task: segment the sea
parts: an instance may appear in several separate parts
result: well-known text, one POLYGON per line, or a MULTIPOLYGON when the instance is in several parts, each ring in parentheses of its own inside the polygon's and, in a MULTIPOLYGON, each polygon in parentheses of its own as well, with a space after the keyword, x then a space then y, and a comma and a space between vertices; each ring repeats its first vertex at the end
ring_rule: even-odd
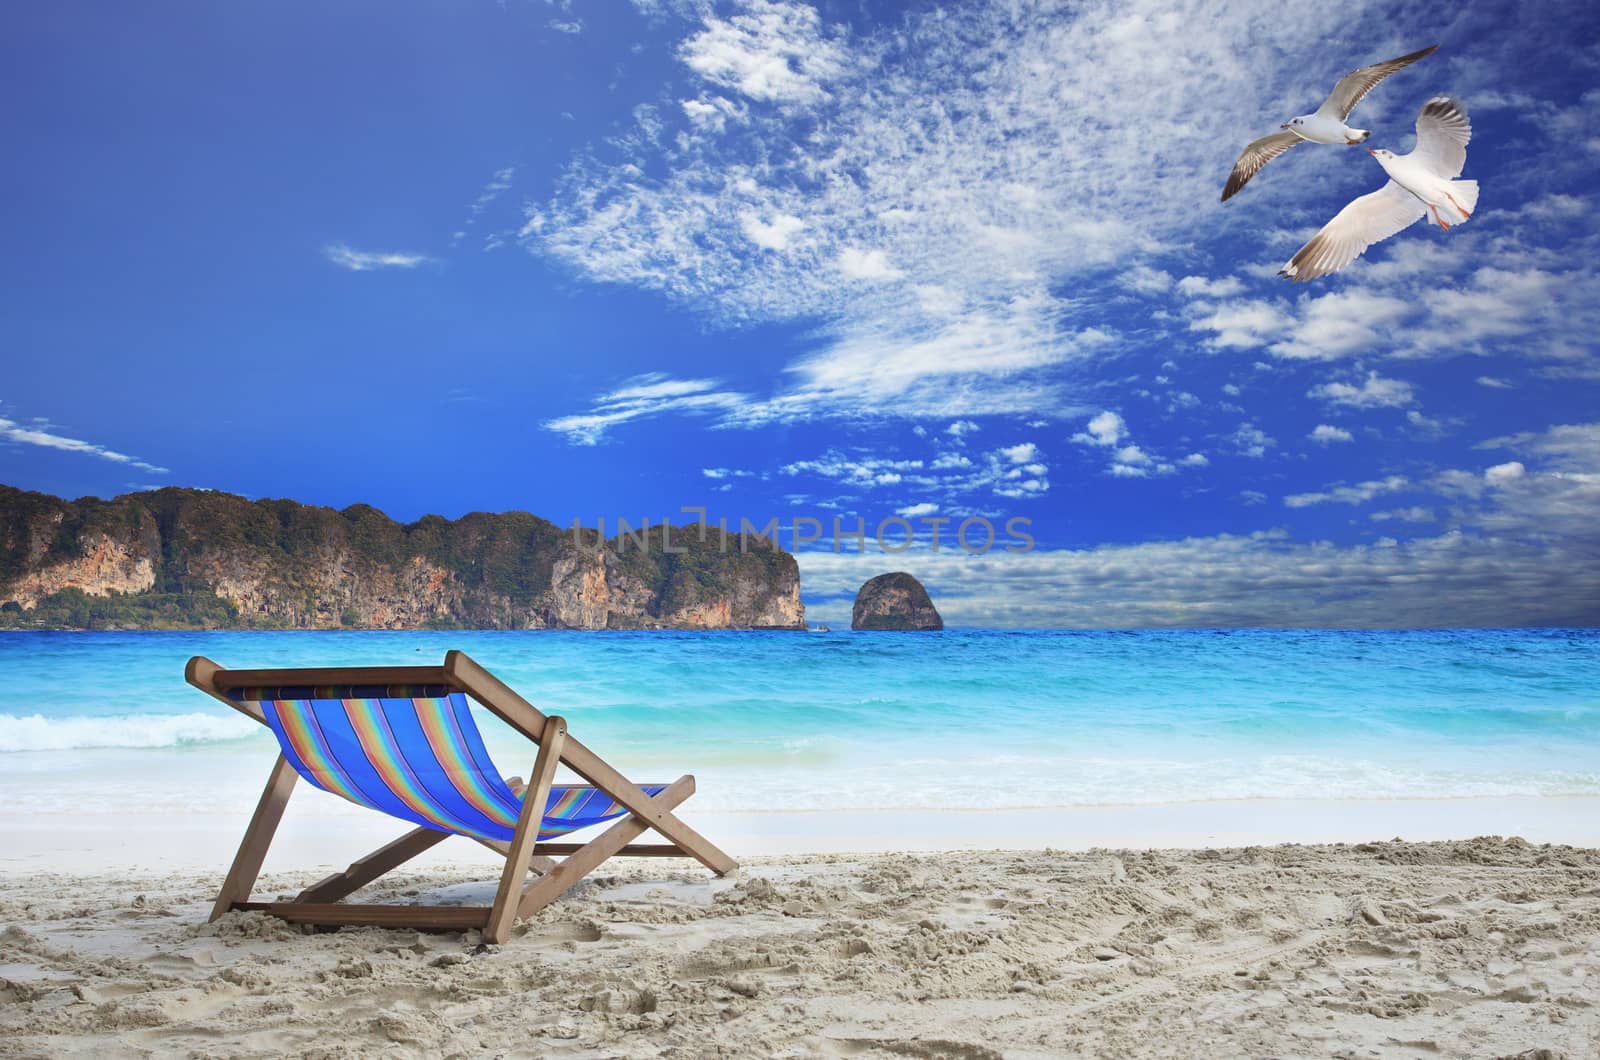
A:
MULTIPOLYGON (((228 668, 440 662, 448 649, 463 649, 545 711, 565 716, 573 733, 640 783, 695 773, 697 811, 1017 809, 1265 799, 1391 799, 1600 794, 1600 629, 1384 631, 1018 631, 954 629, 938 633, 770 632, 0 632, 0 814, 197 814, 252 804, 276 750, 271 733, 183 682, 188 657, 202 654, 228 668)), ((504 774, 528 774, 534 750, 480 709, 490 753, 504 774)))

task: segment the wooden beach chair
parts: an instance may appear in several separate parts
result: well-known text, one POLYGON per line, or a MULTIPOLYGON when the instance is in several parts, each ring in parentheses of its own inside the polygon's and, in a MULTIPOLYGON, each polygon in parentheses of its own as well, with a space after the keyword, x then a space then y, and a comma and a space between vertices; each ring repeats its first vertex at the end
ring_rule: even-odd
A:
POLYGON ((449 651, 442 666, 410 666, 227 670, 198 655, 185 668, 189 683, 273 730, 281 749, 212 912, 212 921, 233 909, 258 910, 304 925, 369 925, 446 931, 480 928, 487 942, 504 942, 515 918, 543 908, 612 856, 692 857, 720 876, 738 864, 671 812, 695 791, 692 775, 664 785, 636 785, 569 734, 563 717, 545 715, 461 651, 449 651), (328 792, 419 826, 284 902, 252 902, 249 895, 298 777, 328 792), (469 837, 506 857, 493 906, 348 905, 340 900, 452 835, 469 837), (520 791, 494 769, 468 707, 469 696, 538 746, 530 780, 520 791), (568 833, 609 821, 616 822, 586 843, 552 841, 568 833), (589 782, 585 787, 552 784, 559 764, 589 782), (634 843, 648 829, 661 834, 667 843, 634 843))

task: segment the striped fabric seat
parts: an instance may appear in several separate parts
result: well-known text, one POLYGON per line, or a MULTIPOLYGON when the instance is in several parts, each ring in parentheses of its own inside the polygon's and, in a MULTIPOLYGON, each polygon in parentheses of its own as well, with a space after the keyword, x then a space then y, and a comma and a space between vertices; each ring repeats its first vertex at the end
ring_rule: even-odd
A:
MULTIPOLYGON (((435 830, 486 840, 511 841, 523 799, 511 791, 490 759, 464 696, 443 686, 385 686, 233 688, 228 698, 259 704, 287 762, 312 785, 362 805, 435 830)), ((610 797, 589 786, 552 786, 538 836, 545 840, 623 816, 628 811, 610 797)), ((653 797, 666 785, 642 785, 642 790, 653 797)))

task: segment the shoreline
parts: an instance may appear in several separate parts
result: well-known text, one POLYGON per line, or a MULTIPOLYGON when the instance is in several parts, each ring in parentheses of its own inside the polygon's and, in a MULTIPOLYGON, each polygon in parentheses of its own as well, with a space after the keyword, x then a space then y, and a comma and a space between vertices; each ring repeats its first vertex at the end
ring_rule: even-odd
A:
MULTIPOLYGON (((1460 840, 1478 836, 1514 836, 1529 842, 1600 848, 1600 795, 1390 799, 1263 799, 1040 809, 696 812, 691 801, 682 817, 737 858, 815 855, 1122 849, 1191 849, 1374 842, 1399 838, 1414 842, 1460 840)), ((225 871, 248 819, 248 809, 181 816, 123 815, 111 819, 83 814, 0 815, 0 876, 49 871, 76 873, 117 865, 132 871, 225 871)), ((402 823, 327 800, 292 800, 266 864, 267 873, 337 868, 404 831, 402 823)), ((413 863, 419 870, 441 865, 496 864, 494 857, 468 841, 442 844, 413 863)))

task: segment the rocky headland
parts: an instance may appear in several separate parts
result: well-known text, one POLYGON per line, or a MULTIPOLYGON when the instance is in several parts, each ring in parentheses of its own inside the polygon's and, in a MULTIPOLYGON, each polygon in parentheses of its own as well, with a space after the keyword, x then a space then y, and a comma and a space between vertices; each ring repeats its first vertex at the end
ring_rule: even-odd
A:
POLYGON ((657 629, 806 628, 795 558, 767 539, 691 524, 602 539, 599 531, 564 528, 526 512, 472 513, 454 520, 432 515, 404 524, 365 504, 337 510, 284 500, 254 500, 220 492, 173 488, 72 501, 0 485, 0 628, 338 628, 657 629))

